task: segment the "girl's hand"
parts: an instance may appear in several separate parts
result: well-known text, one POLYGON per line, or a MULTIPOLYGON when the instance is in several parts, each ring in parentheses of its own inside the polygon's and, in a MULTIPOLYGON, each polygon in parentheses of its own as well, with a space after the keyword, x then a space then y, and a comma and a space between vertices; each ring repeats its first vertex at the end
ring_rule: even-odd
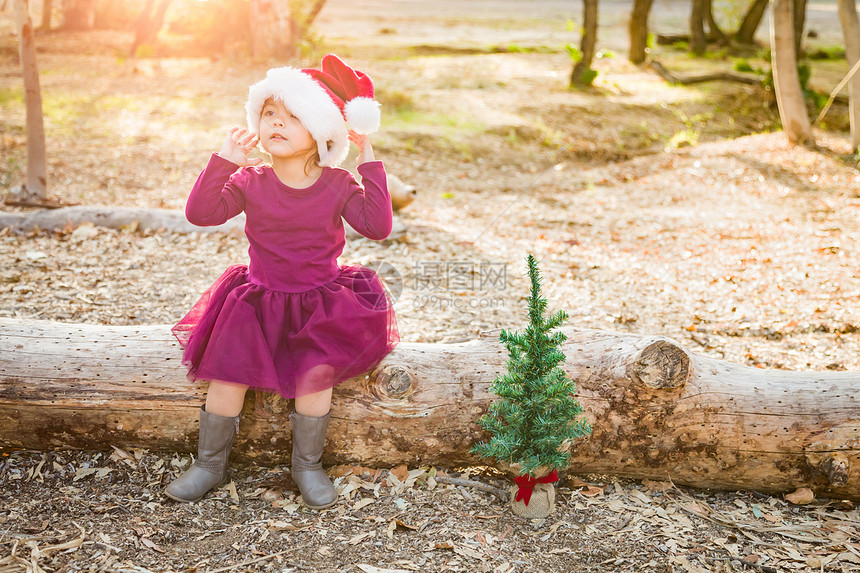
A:
POLYGON ((357 163, 360 164, 376 160, 375 159, 370 139, 367 134, 360 134, 354 131, 350 130, 348 136, 350 141, 354 143, 359 148, 359 154, 357 159, 357 163))
POLYGON ((218 154, 221 157, 241 167, 257 165, 264 161, 260 158, 249 159, 247 156, 254 148, 257 142, 257 136, 250 132, 245 128, 234 127, 229 130, 218 154))

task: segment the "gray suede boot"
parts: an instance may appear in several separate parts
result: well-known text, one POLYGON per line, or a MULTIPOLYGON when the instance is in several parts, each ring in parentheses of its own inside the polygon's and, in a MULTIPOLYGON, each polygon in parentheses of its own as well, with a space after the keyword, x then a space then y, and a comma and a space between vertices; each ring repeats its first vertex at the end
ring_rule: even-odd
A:
POLYGON ((320 417, 311 417, 302 415, 295 411, 290 415, 293 431, 293 445, 291 465, 292 476, 299 489, 303 499, 304 505, 312 509, 323 509, 331 506, 337 501, 337 493, 328 477, 322 468, 321 459, 325 444, 325 440, 330 414, 320 417))
POLYGON ((206 493, 226 480, 228 459, 239 424, 239 417, 227 417, 206 413, 205 406, 200 408, 200 425, 197 461, 178 478, 169 484, 165 491, 166 496, 181 502, 195 502, 202 498, 206 493))

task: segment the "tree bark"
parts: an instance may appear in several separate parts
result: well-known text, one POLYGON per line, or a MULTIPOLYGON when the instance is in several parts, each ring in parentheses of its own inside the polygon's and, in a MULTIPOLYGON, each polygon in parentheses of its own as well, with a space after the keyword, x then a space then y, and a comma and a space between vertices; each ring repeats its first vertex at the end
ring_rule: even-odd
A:
POLYGON ((571 73, 570 82, 570 86, 589 86, 593 83, 594 75, 592 68, 593 60, 595 55, 598 27, 598 0, 583 0, 583 11, 584 21, 581 42, 580 46, 582 57, 575 65, 571 73))
MULTIPOLYGON (((860 23, 854 0, 838 0, 839 15, 846 47, 846 59, 850 70, 860 59, 860 23)), ((860 147, 860 74, 855 74, 848 84, 849 100, 849 115, 852 151, 857 152, 860 147)))
POLYGON ((48 31, 51 29, 51 25, 53 6, 53 0, 43 0, 42 12, 41 29, 43 31, 48 31))
POLYGON ((12 194, 23 202, 36 202, 47 198, 47 169, 46 146, 41 92, 35 45, 35 35, 29 11, 29 0, 15 0, 16 21, 19 34, 19 51, 25 95, 27 146, 27 170, 24 184, 12 194))
POLYGON ((807 0, 793 0, 794 29, 795 49, 795 54, 798 59, 804 53, 803 46, 807 0))
POLYGON ((775 94, 783 128, 790 142, 804 144, 814 143, 810 122, 799 78, 794 36, 794 0, 772 0, 771 33, 772 66, 775 94))
MULTIPOLYGON (((744 367, 692 354, 668 338, 567 328, 565 369, 576 383, 578 396, 594 434, 573 446, 571 471, 662 480, 703 488, 746 489, 779 494, 808 486, 820 497, 860 500, 860 374, 841 372, 787 372, 744 367)), ((133 447, 188 451, 195 449, 198 408, 204 400, 205 385, 187 381, 178 346, 167 326, 114 327, 0 319, 0 445, 35 449, 133 447)), ((370 374, 347 381, 335 390, 325 463, 351 463, 375 466, 488 464, 469 452, 475 441, 486 439, 476 422, 494 398, 488 391, 492 380, 504 371, 507 354, 494 331, 475 341, 458 344, 402 343, 370 374)), ((289 402, 269 394, 249 392, 234 452, 237 458, 277 463, 289 457, 289 402)))
POLYGON ((89 30, 93 28, 95 23, 95 14, 96 0, 64 0, 63 7, 63 21, 62 28, 68 30, 89 30))
POLYGON ((769 0, 754 0, 747 12, 738 30, 734 35, 734 39, 738 42, 744 44, 751 45, 755 43, 755 36, 764 14, 769 4, 769 0))
POLYGON ((297 25, 291 15, 290 6, 288 0, 250 0, 250 35, 251 53, 254 58, 265 60, 270 59, 278 59, 283 60, 291 57, 295 54, 297 25))
POLYGON ((706 48, 706 38, 704 28, 705 15, 707 0, 693 0, 692 4, 690 20, 690 51, 698 56, 704 55, 706 48))
POLYGON ((301 25, 297 25, 297 36, 296 40, 300 39, 305 36, 325 4, 326 0, 315 0, 314 4, 308 12, 302 19, 301 25))
POLYGON ((161 0, 153 15, 153 11, 155 0, 148 0, 135 22, 135 35, 133 43, 129 51, 130 56, 135 56, 140 46, 154 41, 163 25, 166 12, 172 0, 161 0))
POLYGON ((713 13, 713 0, 706 0, 705 12, 705 16, 709 32, 708 37, 714 38, 718 43, 725 43, 727 40, 727 36, 719 27, 713 13))
POLYGON ((633 64, 640 64, 645 61, 646 55, 648 36, 648 19, 653 0, 634 0, 634 3, 628 26, 630 41, 630 48, 628 58, 633 64))

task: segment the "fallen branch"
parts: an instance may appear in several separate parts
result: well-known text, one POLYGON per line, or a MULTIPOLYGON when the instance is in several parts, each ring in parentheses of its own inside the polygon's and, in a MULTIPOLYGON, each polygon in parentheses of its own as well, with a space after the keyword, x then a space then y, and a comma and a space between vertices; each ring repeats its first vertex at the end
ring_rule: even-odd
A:
POLYGON ((282 551, 266 555, 253 559, 242 562, 237 564, 216 569, 209 571, 209 573, 221 573, 238 569, 263 561, 275 558, 288 553, 294 553, 299 550, 310 545, 310 543, 306 543, 298 546, 294 546, 282 551))
POLYGON ((510 496, 508 492, 494 486, 473 480, 458 478, 454 478, 442 476, 436 476, 434 479, 439 483, 473 488, 482 491, 488 492, 495 496, 504 503, 509 501, 510 496))
POLYGON ((830 95, 825 105, 812 124, 813 126, 819 123, 823 119, 833 103, 838 98, 838 92, 842 90, 843 88, 853 77, 860 69, 860 59, 853 66, 852 68, 833 90, 830 95))
MULTIPOLYGON (((705 559, 715 562, 725 562, 736 561, 741 563, 746 566, 756 569, 765 573, 780 573, 778 569, 751 561, 743 557, 736 557, 732 556, 727 558, 710 558, 706 557, 705 559)), ((729 552, 723 548, 718 548, 724 552, 729 552)))
POLYGON ((646 65, 666 81, 671 84, 678 85, 689 85, 713 81, 725 81, 736 82, 751 85, 762 85, 762 79, 755 75, 743 74, 736 72, 717 72, 713 73, 689 76, 679 76, 671 72, 659 62, 655 60, 650 60, 646 65))
MULTIPOLYGON (((690 34, 656 34, 655 39, 657 45, 672 45, 681 42, 690 43, 690 34)), ((720 43, 726 40, 728 38, 723 34, 718 34, 710 32, 705 35, 705 39, 707 43, 720 43)))

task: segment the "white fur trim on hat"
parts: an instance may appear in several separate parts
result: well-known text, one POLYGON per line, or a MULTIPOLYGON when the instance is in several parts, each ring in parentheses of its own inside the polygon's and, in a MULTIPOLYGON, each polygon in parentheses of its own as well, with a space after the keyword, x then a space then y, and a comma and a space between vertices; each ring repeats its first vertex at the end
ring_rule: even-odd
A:
POLYGON ((381 119, 380 103, 371 98, 360 96, 347 101, 344 108, 344 114, 351 129, 359 133, 364 134, 374 133, 379 130, 381 119))
POLYGON ((309 132, 316 143, 320 157, 320 166, 337 166, 346 158, 349 148, 348 131, 341 111, 322 86, 310 76, 297 69, 289 67, 269 69, 266 78, 249 87, 248 99, 245 106, 249 129, 255 134, 259 134, 262 109, 267 99, 272 98, 281 101, 309 132))

